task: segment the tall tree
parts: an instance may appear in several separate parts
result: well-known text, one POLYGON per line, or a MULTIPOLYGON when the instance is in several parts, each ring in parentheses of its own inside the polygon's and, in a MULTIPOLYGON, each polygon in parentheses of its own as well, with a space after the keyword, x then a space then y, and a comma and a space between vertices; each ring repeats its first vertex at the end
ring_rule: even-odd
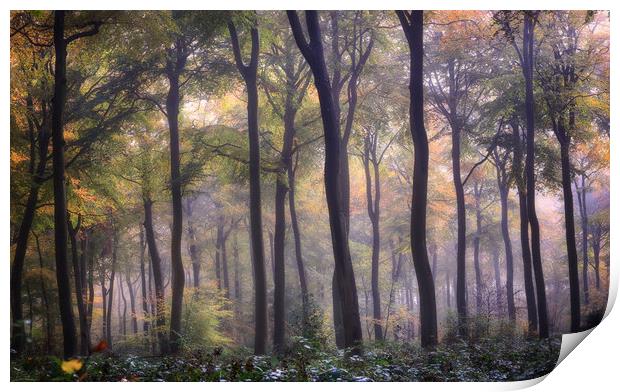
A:
POLYGON ((353 352, 358 352, 358 347, 362 340, 362 335, 356 285, 347 236, 347 227, 342 210, 342 197, 340 189, 341 179, 340 161, 341 157, 340 134, 339 122, 335 115, 335 107, 331 92, 332 88, 326 66, 317 11, 305 11, 309 39, 309 43, 306 39, 297 12, 293 11, 287 11, 289 20, 296 43, 313 72, 314 81, 319 97, 324 134, 325 150, 325 162, 324 173, 325 191, 328 208, 335 266, 335 279, 340 306, 339 310, 333 309, 342 316, 344 347, 355 348, 353 352))
POLYGON ((516 313, 514 295, 514 265, 512 246, 510 235, 508 216, 508 212, 509 208, 508 204, 511 179, 508 166, 510 158, 510 149, 506 148, 502 149, 497 146, 493 149, 491 161, 495 167, 497 183, 500 197, 501 219, 501 231, 504 244, 504 251, 506 262, 506 288, 508 317, 512 321, 516 321, 516 313))
POLYGON ((428 163, 429 157, 428 140, 424 123, 423 72, 424 45, 423 40, 423 11, 396 11, 409 46, 410 68, 410 81, 409 85, 410 99, 409 115, 410 127, 414 148, 413 189, 412 193, 410 230, 413 261, 418 283, 420 303, 420 329, 422 346, 428 348, 437 344, 437 315, 434 282, 428 256, 426 237, 426 224, 428 181, 428 163))
MULTIPOLYGON (((260 150, 259 141, 258 108, 257 72, 259 52, 259 38, 256 24, 250 28, 251 44, 250 60, 247 65, 243 61, 240 44, 234 23, 230 20, 228 27, 231 38, 236 65, 245 82, 248 98, 247 109, 248 121, 250 195, 250 218, 255 294, 255 332, 254 351, 256 355, 266 354, 267 315, 266 282, 264 259, 264 246, 262 228, 262 218, 260 180, 260 150)), ((283 336, 284 332, 284 317, 274 327, 274 335, 283 336)), ((278 281, 276 285, 280 290, 284 290, 284 269, 282 265, 282 274, 277 277, 278 281)), ((283 311, 283 302, 278 304, 278 312, 283 311)))
MULTIPOLYGON (((277 26, 268 26, 274 33, 270 46, 271 50, 266 53, 267 63, 269 67, 268 71, 263 73, 261 80, 270 107, 283 124, 282 146, 279 152, 279 166, 276 179, 274 241, 274 262, 276 289, 274 293, 279 296, 273 300, 278 318, 278 326, 283 322, 279 319, 284 317, 283 307, 284 299, 284 290, 279 286, 283 281, 281 268, 284 268, 284 253, 286 226, 285 207, 287 193, 289 200, 289 209, 295 244, 295 253, 301 292, 303 318, 307 317, 309 296, 306 272, 301 249, 301 241, 295 206, 295 164, 294 159, 299 149, 304 143, 296 144, 297 130, 296 118, 307 92, 311 77, 310 71, 305 61, 297 49, 293 38, 288 29, 284 32, 280 31, 277 26)), ((279 352, 283 347, 283 335, 279 326, 278 336, 274 336, 274 349, 279 352)))

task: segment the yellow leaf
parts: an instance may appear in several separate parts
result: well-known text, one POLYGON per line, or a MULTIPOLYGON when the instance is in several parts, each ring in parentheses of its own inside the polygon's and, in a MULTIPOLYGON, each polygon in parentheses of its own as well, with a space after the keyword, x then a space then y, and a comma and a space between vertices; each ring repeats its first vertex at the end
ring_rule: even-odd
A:
POLYGON ((61 369, 66 373, 70 374, 74 373, 78 371, 82 368, 83 364, 81 360, 77 359, 71 359, 67 361, 63 361, 61 365, 61 369))

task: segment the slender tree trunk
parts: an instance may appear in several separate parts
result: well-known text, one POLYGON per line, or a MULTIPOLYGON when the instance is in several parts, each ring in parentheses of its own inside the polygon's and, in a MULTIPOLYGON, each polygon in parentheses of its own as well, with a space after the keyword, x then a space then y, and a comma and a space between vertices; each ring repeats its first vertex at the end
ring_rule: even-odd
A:
POLYGON ((224 295, 226 299, 230 299, 230 288, 228 268, 227 250, 226 246, 227 236, 226 234, 222 239, 221 246, 221 256, 223 283, 224 295))
MULTIPOLYGON (((527 129, 526 136, 526 158, 525 167, 527 210, 531 236, 532 263, 536 284, 539 334, 540 338, 549 338, 549 331, 545 285, 540 245, 540 230, 535 206, 536 200, 535 173, 535 105, 533 93, 534 40, 534 18, 531 12, 525 12, 525 16, 523 40, 523 70, 525 81, 525 109, 527 129)), ((574 319, 571 324, 575 324, 574 319)))
POLYGON ((114 232, 113 234, 112 259, 109 286, 107 293, 108 299, 107 304, 108 308, 106 313, 107 317, 106 325, 107 325, 106 331, 107 333, 106 339, 108 344, 111 349, 112 345, 112 309, 114 297, 114 287, 116 271, 117 257, 118 242, 116 228, 113 228, 114 232))
POLYGON ((228 25, 233 46, 233 50, 238 70, 242 75, 246 85, 248 100, 247 106, 248 120, 250 189, 250 213, 251 239, 253 256, 255 299, 255 330, 254 353, 259 356, 266 352, 267 317, 266 278, 264 260, 264 246, 262 228, 262 217, 260 175, 260 151, 258 117, 257 71, 259 50, 259 41, 258 30, 255 26, 251 29, 252 47, 249 65, 245 65, 241 57, 241 51, 234 25, 230 21, 228 25))
MULTIPOLYGON (((583 261, 582 274, 583 282, 584 302, 587 306, 589 303, 589 287, 588 268, 589 264, 588 245, 588 220, 586 198, 586 178, 585 174, 581 174, 581 191, 577 190, 577 195, 579 203, 579 208, 581 217, 582 235, 582 253, 583 261)), ((575 180, 576 184, 577 180, 575 180)))
POLYGON ((45 309, 46 321, 46 338, 45 353, 49 354, 52 350, 53 344, 53 324, 50 303, 48 296, 47 287, 46 287, 43 275, 43 270, 44 266, 42 253, 40 245, 39 238, 34 232, 33 234, 35 238, 37 251, 39 260, 41 289, 42 301, 45 309))
MULTIPOLYGON (((509 189, 503 181, 502 182, 498 174, 498 184, 500 196, 501 214, 501 229, 504 245, 504 249, 506 260, 506 288, 508 312, 509 319, 512 321, 516 321, 516 313, 514 299, 514 274, 512 245, 510 237, 508 217, 508 201, 509 189)), ((499 299, 498 306, 501 301, 501 297, 498 290, 499 299)))
POLYGON ((593 252, 595 267, 595 279, 596 289, 600 291, 600 247, 601 233, 601 229, 599 225, 594 227, 593 232, 591 244, 593 252))
POLYGON ((119 332, 124 338, 127 334, 127 319, 126 315, 127 311, 127 303, 124 291, 123 281, 121 276, 119 276, 118 280, 120 297, 118 302, 119 314, 119 332), (122 312, 120 311, 121 307, 121 299, 122 301, 123 308, 122 312))
POLYGON ((222 282, 221 262, 222 254, 222 248, 224 227, 223 226, 224 222, 223 220, 223 216, 219 216, 218 219, 216 237, 216 246, 215 265, 215 269, 217 285, 218 290, 222 290, 223 285, 222 282))
POLYGON ((152 201, 145 197, 144 202, 145 219, 144 223, 146 239, 151 260, 151 265, 155 289, 156 331, 159 343, 161 354, 164 355, 169 352, 168 341, 164 331, 165 325, 165 297, 160 255, 157 248, 153 227, 152 206, 152 201))
POLYGON ((464 193, 460 172, 460 129, 452 128, 452 159, 453 181, 455 189, 457 208, 457 285, 456 290, 457 310, 459 318, 459 332, 462 336, 467 337, 467 326, 466 271, 465 257, 466 255, 466 215, 464 193))
POLYGON ((102 340, 106 340, 108 335, 107 330, 110 327, 107 325, 108 319, 107 314, 108 310, 107 301, 107 297, 106 280, 105 271, 101 271, 100 279, 100 283, 102 300, 102 340))
POLYGON ((146 281, 145 254, 145 246, 144 231, 142 225, 140 228, 140 267, 141 289, 142 308, 143 318, 143 331, 145 336, 148 336, 150 324, 150 314, 148 306, 147 286, 146 281))
POLYGON ((176 353, 180 350, 181 328, 181 321, 185 280, 181 248, 183 219, 182 202, 182 182, 180 170, 180 150, 178 116, 181 98, 180 93, 179 76, 184 67, 186 59, 182 53, 181 39, 177 39, 176 48, 176 61, 169 60, 167 67, 167 72, 169 87, 166 103, 167 116, 170 135, 170 153, 172 208, 171 257, 171 274, 172 292, 169 341, 170 353, 176 353))
POLYGON ((334 309, 334 313, 341 313, 344 332, 344 346, 353 348, 352 353, 360 353, 359 345, 363 339, 359 313, 359 309, 355 279, 349 248, 347 236, 347 228, 343 213, 340 186, 341 178, 340 165, 341 153, 339 123, 334 111, 335 108, 324 57, 320 28, 316 11, 306 11, 306 19, 310 40, 307 44, 297 13, 293 11, 287 11, 296 43, 312 69, 315 84, 319 97, 324 132, 325 152, 325 164, 324 171, 325 191, 329 216, 335 265, 335 283, 342 309, 334 309))
POLYGON ((480 206, 480 200, 482 189, 482 185, 475 184, 474 187, 475 211, 476 217, 476 230, 473 242, 473 257, 475 274, 476 292, 476 310, 479 315, 482 309, 483 293, 483 287, 480 263, 480 238, 482 234, 481 230, 482 228, 482 218, 480 206))
POLYGON ((532 271, 532 262, 530 249, 529 232, 529 224, 526 193, 526 187, 522 169, 522 162, 523 160, 521 147, 522 143, 518 124, 514 118, 511 123, 514 149, 513 160, 513 166, 516 173, 516 181, 519 203, 520 235, 521 252, 523 262, 524 282, 528 319, 528 329, 530 333, 535 333, 538 328, 538 318, 532 271))
POLYGON ((194 289, 198 289, 200 285, 200 258, 198 249, 196 236, 195 229, 193 223, 193 216, 192 199, 188 198, 186 203, 186 207, 188 220, 188 235, 190 243, 189 248, 189 253, 192 264, 193 282, 194 289))
POLYGON ((73 270, 74 274, 75 290, 78 312, 78 318, 80 327, 79 331, 80 349, 80 355, 84 356, 88 355, 90 349, 88 340, 86 310, 84 300, 84 291, 82 273, 80 266, 80 257, 83 259, 84 255, 80 256, 78 253, 77 235, 81 225, 81 217, 78 216, 77 226, 74 228, 68 219, 67 225, 71 247, 72 261, 73 270))
POLYGON ((125 274, 126 284, 127 285, 130 302, 130 311, 132 330, 133 335, 138 333, 138 323, 137 318, 136 305, 135 294, 133 285, 131 281, 131 271, 128 269, 125 274))
POLYGON ((371 173, 371 157, 373 148, 376 149, 376 134, 372 141, 371 137, 367 135, 364 141, 364 153, 362 157, 362 161, 364 168, 366 184, 367 209, 372 228, 372 245, 371 268, 371 286, 373 302, 373 323, 375 340, 379 341, 383 340, 383 332, 381 322, 382 318, 381 311, 381 299, 379 285, 379 267, 380 245, 380 230, 379 226, 380 214, 379 206, 380 200, 380 183, 378 167, 375 161, 372 162, 374 178, 374 197, 373 194, 373 181, 371 173))
POLYGON ((502 312, 503 308, 502 299, 502 288, 501 279, 500 266, 499 253, 498 248, 492 246, 492 252, 494 272, 495 283, 496 297, 496 305, 498 314, 501 318, 503 316, 502 312))
POLYGON ((302 305, 304 309, 304 315, 307 311, 309 296, 306 274, 301 245, 301 238, 297 215, 295 201, 295 176, 292 164, 291 162, 287 168, 289 191, 289 210, 294 239, 295 253, 298 272, 300 284, 300 288, 302 297, 302 305))
POLYGON ((426 234, 426 219, 428 184, 428 164, 429 156, 428 141, 424 123, 423 74, 423 11, 413 11, 409 14, 400 10, 397 13, 409 45, 410 54, 410 104, 409 111, 410 129, 414 146, 414 157, 413 180, 412 203, 410 229, 412 253, 419 291, 420 305, 420 315, 421 343, 424 348, 431 348, 437 344, 437 317, 434 281, 430 264, 428 258, 426 234))
POLYGON ((450 271, 446 269, 446 304, 448 309, 451 309, 452 306, 451 301, 451 284, 450 271))
POLYGON ((74 356, 77 352, 77 331, 73 314, 71 295, 71 286, 68 269, 67 248, 67 221, 65 179, 65 162, 64 151, 65 147, 63 117, 67 87, 66 72, 67 44, 64 37, 65 11, 54 11, 54 37, 55 59, 54 88, 54 97, 52 105, 53 182, 54 194, 54 222, 56 273, 60 314, 63 331, 63 350, 65 359, 74 356))

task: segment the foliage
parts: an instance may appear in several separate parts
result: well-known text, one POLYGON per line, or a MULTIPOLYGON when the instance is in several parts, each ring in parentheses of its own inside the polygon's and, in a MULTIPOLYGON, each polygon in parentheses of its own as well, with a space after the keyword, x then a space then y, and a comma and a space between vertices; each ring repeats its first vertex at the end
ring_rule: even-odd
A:
POLYGON ((417 381, 509 381, 531 379, 547 374, 554 368, 559 354, 560 339, 556 338, 547 341, 531 340, 506 335, 483 339, 475 343, 458 342, 438 346, 434 351, 424 352, 417 346, 406 344, 387 344, 366 346, 362 356, 348 356, 341 351, 335 352, 317 351, 309 357, 301 349, 280 359, 266 356, 248 356, 241 352, 226 352, 219 348, 209 351, 181 357, 152 357, 120 356, 112 354, 98 354, 86 360, 82 369, 71 375, 59 371, 59 361, 52 357, 30 358, 11 362, 11 380, 18 381, 82 380, 87 381, 417 381))

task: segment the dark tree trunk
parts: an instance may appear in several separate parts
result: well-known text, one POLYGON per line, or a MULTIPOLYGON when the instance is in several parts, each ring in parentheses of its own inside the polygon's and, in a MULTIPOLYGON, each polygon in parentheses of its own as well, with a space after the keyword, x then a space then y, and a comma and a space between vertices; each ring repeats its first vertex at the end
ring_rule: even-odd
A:
POLYGON ((360 353, 359 345, 362 341, 362 335, 356 286, 347 237, 347 227, 343 213, 340 186, 342 173, 340 171, 341 149, 340 142, 339 121, 335 114, 335 107, 324 57, 320 28, 316 11, 306 11, 306 19, 310 43, 306 41, 297 13, 293 11, 287 11, 288 16, 296 43, 312 69, 315 84, 319 97, 324 132, 325 152, 325 164, 324 171, 325 191, 329 215, 335 266, 335 284, 341 309, 334 309, 334 313, 339 312, 342 318, 344 347, 354 348, 353 353, 360 353))
POLYGON ((188 198, 186 203, 186 207, 188 220, 188 235, 190 244, 189 247, 189 253, 192 264, 193 282, 194 289, 198 289, 200 285, 200 258, 198 249, 196 236, 195 229, 193 223, 193 218, 192 199, 188 198))
POLYGON ((582 276, 583 282, 584 302, 587 306, 589 303, 589 287, 588 268, 589 264, 588 245, 588 220, 586 198, 586 178, 585 174, 581 174, 581 184, 580 186, 581 190, 579 190, 577 178, 575 181, 581 220, 582 232, 582 255, 583 259, 582 276))
POLYGON ((140 268, 141 290, 142 307, 143 319, 143 331, 145 336, 149 336, 148 335, 150 324, 150 314, 148 304, 147 288, 146 279, 145 256, 145 245, 144 232, 143 227, 140 227, 140 268))
POLYGON ((401 24, 409 45, 410 65, 410 104, 409 111, 410 129, 414 146, 414 158, 411 220, 410 224, 412 255, 419 289, 420 309, 420 323, 421 343, 423 347, 428 348, 437 345, 437 317, 434 281, 430 264, 428 258, 426 234, 426 219, 428 184, 428 164, 429 156, 428 141, 424 123, 423 72, 423 11, 397 11, 401 24))
POLYGON ((235 298, 237 305, 241 302, 242 298, 240 277, 239 252, 237 237, 236 231, 233 235, 233 252, 234 274, 234 290, 235 298))
MULTIPOLYGON (((16 353, 22 353, 25 341, 24 337, 21 297, 22 278, 25 257, 29 236, 31 230, 35 215, 38 198, 39 190, 43 182, 47 160, 49 140, 50 136, 46 130, 45 117, 39 133, 38 151, 39 159, 35 173, 32 173, 32 181, 28 198, 18 233, 14 258, 12 263, 10 283, 11 311, 13 323, 11 347, 16 353)), ((32 163, 34 163, 35 156, 31 157, 32 163)))
POLYGON ((380 217, 380 185, 379 170, 377 162, 376 150, 377 136, 372 137, 367 135, 364 140, 364 153, 362 157, 362 161, 364 168, 366 184, 367 208, 368 215, 371 222, 372 230, 371 280, 371 287, 373 302, 373 323, 375 340, 379 341, 383 340, 383 332, 381 322, 382 318, 381 311, 381 298, 379 286, 379 267, 380 245, 380 229, 379 225, 380 217), (374 174, 374 186, 373 183, 372 174, 374 174), (373 169, 371 175, 371 164, 373 169), (374 197, 373 194, 373 185, 374 187, 374 197))
POLYGON ((127 303, 125 295, 122 277, 119 276, 118 280, 119 284, 119 291, 123 306, 122 314, 120 310, 121 308, 121 302, 120 299, 118 303, 119 309, 119 332, 124 338, 127 334, 127 303))
POLYGON ((521 252, 522 256, 524 277, 524 285, 526 300, 528 319, 528 329, 530 333, 535 333, 538 328, 538 320, 536 299, 535 295, 532 271, 532 263, 529 236, 529 224, 527 204, 525 180, 522 168, 523 167, 522 142, 518 124, 514 118, 511 124, 514 150, 513 159, 513 167, 517 188, 519 203, 520 235, 521 252))
MULTIPOLYGON (((571 172, 569 152, 570 138, 563 126, 563 120, 561 117, 557 124, 556 135, 560 144, 561 165, 562 175, 562 185, 564 204, 564 212, 565 230, 568 262, 571 312, 571 332, 579 332, 581 323, 580 316, 580 306, 579 273, 578 259, 575 235, 574 212, 574 205, 572 189, 571 172)), ((587 304, 586 288, 584 285, 584 299, 587 304)))
POLYGON ((452 167, 457 206, 457 284, 456 291, 457 309, 459 321, 459 333, 466 338, 467 335, 467 319, 466 278, 466 266, 465 262, 466 250, 466 215, 464 193, 460 172, 460 129, 452 128, 452 167))
MULTIPOLYGON (((71 245, 72 263, 74 275, 75 291, 77 301, 78 317, 80 327, 79 331, 80 349, 80 355, 85 356, 89 354, 90 345, 89 341, 86 309, 84 299, 83 273, 80 266, 80 258, 84 259, 84 255, 79 256, 78 252, 77 235, 80 229, 82 216, 78 216, 76 227, 73 227, 69 219, 67 222, 67 226, 71 245)), ((85 251, 84 247, 82 247, 82 251, 85 251)))
POLYGON ((54 222, 56 273, 60 314, 63 331, 63 350, 65 359, 74 356, 77 352, 77 331, 73 314, 71 295, 71 285, 69 275, 67 253, 67 221, 65 179, 65 162, 64 151, 65 147, 63 117, 63 113, 66 99, 67 81, 66 77, 67 43, 64 37, 65 11, 54 11, 54 43, 55 53, 54 96, 52 109, 53 175, 54 201, 54 222))
MULTIPOLYGON (((523 59, 522 66, 525 82, 525 93, 526 135, 526 160, 525 164, 526 196, 528 217, 531 235, 531 241, 532 263, 536 284, 538 316, 539 336, 544 339, 549 337, 546 293, 540 246, 540 232, 535 205, 536 199, 535 176, 535 105, 533 93, 534 42, 534 17, 531 12, 526 11, 524 21, 523 44, 523 59)), ((575 324, 574 319, 571 324, 575 324)))
POLYGON ((501 281, 500 266, 499 253, 498 248, 493 246, 492 251, 493 262, 495 283, 496 297, 496 302, 497 312, 500 317, 504 316, 502 311, 503 309, 502 298, 502 286, 501 281))
POLYGON ((482 218, 480 204, 480 199, 482 190, 482 186, 478 184, 474 184, 475 213, 476 215, 476 230, 473 242, 473 255, 476 289, 476 310, 479 315, 482 309, 483 293, 483 287, 480 263, 480 238, 482 234, 481 230, 482 228, 482 218))
POLYGON ((260 178, 260 150, 258 120, 258 105, 257 72, 259 49, 259 41, 258 30, 255 26, 251 30, 252 47, 249 64, 245 65, 242 58, 236 31, 231 21, 228 25, 231 37, 236 64, 239 71, 242 75, 245 82, 248 96, 247 110, 248 114, 249 164, 250 180, 250 226, 253 257, 255 298, 255 330, 254 353, 259 356, 266 353, 267 316, 266 279, 264 260, 264 246, 262 228, 262 216, 260 178))
POLYGON ((40 274, 40 280, 42 297, 42 301, 45 309, 46 321, 46 336, 45 353, 50 354, 52 350, 54 337, 53 330, 53 322, 50 303, 48 296, 47 287, 46 287, 43 275, 43 270, 44 266, 42 253, 40 245, 39 238, 34 232, 33 234, 35 238, 37 251, 39 260, 40 274))
POLYGON ((224 224, 222 216, 219 216, 218 219, 216 231, 216 251, 215 258, 214 263, 215 261, 215 267, 216 281, 218 290, 222 290, 223 285, 222 284, 221 261, 221 256, 222 250, 221 250, 223 239, 223 235, 224 229, 223 224, 224 224))
POLYGON ((222 237, 220 246, 221 252, 222 279, 223 283, 224 295, 226 299, 230 299, 230 288, 228 268, 227 250, 226 245, 227 238, 227 234, 222 237))
POLYGON ((446 269, 446 304, 448 309, 451 309, 452 306, 451 301, 451 284, 450 271, 446 269))
POLYGON ((130 311, 132 330, 133 335, 138 333, 138 325, 136 307, 135 294, 133 284, 131 281, 131 271, 128 269, 125 274, 126 284, 127 285, 130 302, 130 311))
POLYGON ((101 271, 100 279, 100 283, 102 300, 102 340, 106 340, 108 335, 107 330, 110 327, 106 324, 108 323, 107 311, 108 313, 107 296, 106 281, 105 271, 101 271))
POLYGON ((294 239, 295 253, 302 298, 302 303, 304 310, 304 314, 306 313, 309 299, 309 294, 301 245, 301 238, 297 215, 295 201, 295 173, 291 162, 287 169, 289 188, 289 210, 294 239))
POLYGON ((593 229, 591 245, 593 252, 595 267, 595 279, 596 289, 600 290, 601 287, 600 282, 600 255, 601 245, 600 245, 602 233, 601 227, 598 223, 593 229))
POLYGON ((182 40, 178 38, 172 55, 175 59, 169 59, 167 65, 167 75, 169 83, 169 88, 166 100, 167 117, 170 135, 170 165, 171 170, 170 185, 172 197, 171 261, 171 290, 172 294, 170 318, 169 346, 171 354, 179 351, 182 330, 181 321, 185 280, 181 249, 183 217, 182 204, 182 182, 180 170, 180 150, 178 117, 181 98, 180 93, 179 77, 185 65, 186 57, 183 48, 182 40))
POLYGON ((144 202, 145 219, 144 223, 146 240, 150 256, 155 290, 156 328, 161 354, 163 355, 169 353, 168 341, 164 331, 165 325, 165 298, 163 278, 161 267, 161 259, 157 247, 153 227, 152 206, 153 202, 149 199, 145 197, 144 202))
POLYGON ((111 349, 112 345, 112 314, 114 295, 114 287, 116 271, 117 258, 118 240, 117 235, 116 228, 113 228, 114 232, 112 242, 113 242, 112 249, 112 259, 110 275, 109 286, 107 290, 107 297, 108 295, 107 306, 108 306, 106 314, 107 318, 106 323, 107 328, 106 329, 106 339, 108 344, 111 349))
MULTIPOLYGON (((508 314, 509 319, 512 321, 516 321, 516 313, 514 299, 514 274, 512 245, 510 237, 508 217, 508 203, 509 189, 507 183, 507 175, 504 167, 502 172, 500 168, 498 168, 497 177, 500 196, 501 214, 501 229, 504 246, 504 250, 506 261, 506 287, 508 314)), ((501 296, 498 289, 498 307, 501 302, 501 296)))

